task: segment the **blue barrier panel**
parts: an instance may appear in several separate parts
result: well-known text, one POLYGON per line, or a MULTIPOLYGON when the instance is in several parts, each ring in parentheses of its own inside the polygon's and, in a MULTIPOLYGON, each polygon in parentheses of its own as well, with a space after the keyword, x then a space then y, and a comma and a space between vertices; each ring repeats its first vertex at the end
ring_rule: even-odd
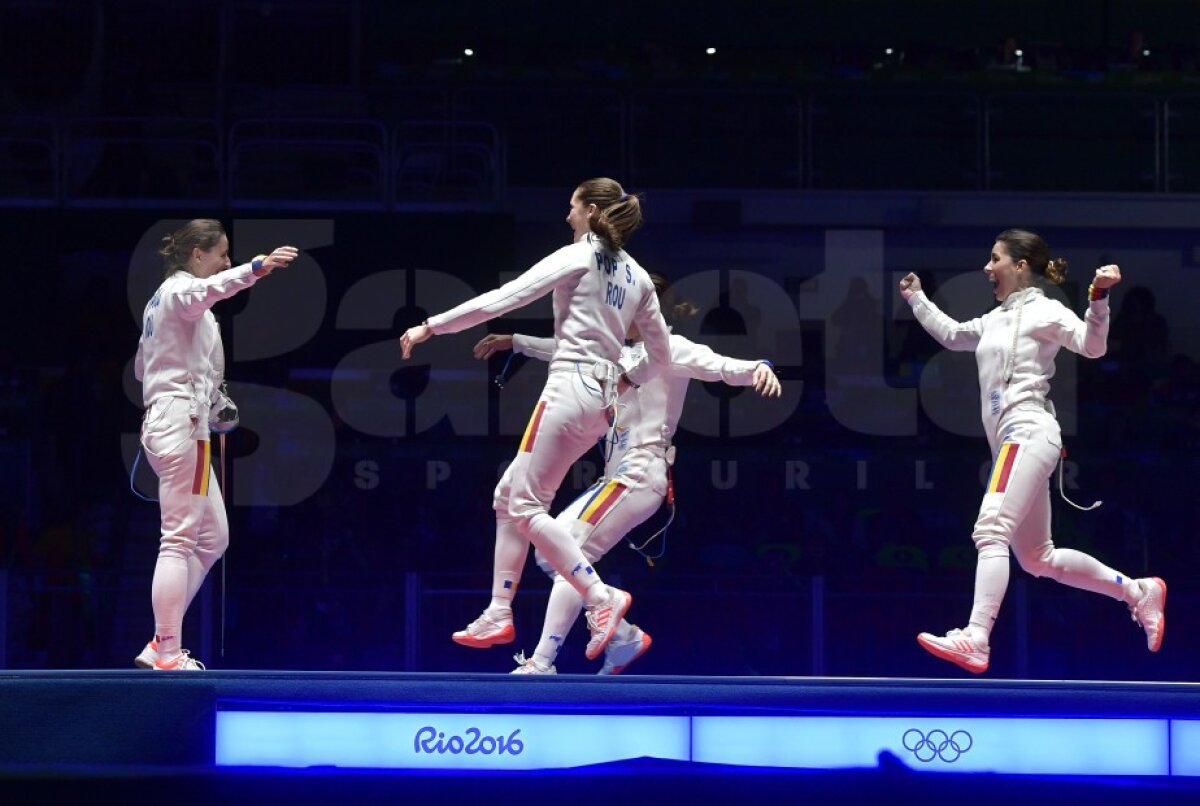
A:
POLYGON ((681 716, 655 716, 487 714, 320 713, 225 711, 217 713, 216 758, 217 766, 247 766, 507 770, 566 768, 643 757, 684 760, 689 758, 689 719, 681 716))

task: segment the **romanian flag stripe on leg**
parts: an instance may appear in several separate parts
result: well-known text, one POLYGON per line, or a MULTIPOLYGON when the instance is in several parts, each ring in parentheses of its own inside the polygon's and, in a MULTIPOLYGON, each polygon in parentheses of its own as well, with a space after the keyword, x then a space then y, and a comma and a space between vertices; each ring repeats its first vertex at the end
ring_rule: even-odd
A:
POLYGON ((519 452, 532 452, 537 434, 540 427, 546 404, 544 400, 538 402, 528 424, 519 448, 519 452))
POLYGON ((1006 442, 1001 447, 993 467, 986 493, 1005 493, 1012 470, 1015 464, 1019 447, 1019 443, 1006 442))
POLYGON ((197 457, 192 490, 192 494, 207 496, 210 475, 209 471, 211 460, 211 443, 207 440, 197 440, 197 457))
POLYGON ((578 519, 593 525, 597 524, 624 494, 627 489, 625 485, 615 480, 608 483, 596 493, 584 508, 578 519))
POLYGON ((585 513, 588 511, 595 499, 603 493, 607 485, 613 482, 605 482, 603 478, 593 484, 580 498, 587 496, 588 500, 582 507, 580 511, 579 518, 581 520, 585 519, 585 513))

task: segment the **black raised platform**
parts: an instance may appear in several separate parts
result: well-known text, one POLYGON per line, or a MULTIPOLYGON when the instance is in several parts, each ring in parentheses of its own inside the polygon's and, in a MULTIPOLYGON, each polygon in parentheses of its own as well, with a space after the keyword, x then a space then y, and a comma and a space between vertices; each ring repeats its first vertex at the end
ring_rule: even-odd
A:
MULTIPOLYGON (((1200 684, 1054 681, 593 676, 521 677, 494 675, 230 671, 169 674, 99 670, 7 672, 0 677, 0 790, 102 785, 116 798, 140 779, 181 781, 231 795, 282 787, 299 796, 333 791, 327 777, 350 787, 393 790, 382 781, 403 777, 407 792, 487 792, 487 780, 549 775, 607 781, 614 773, 635 774, 661 796, 686 790, 699 800, 722 791, 766 794, 785 781, 800 780, 814 792, 851 786, 886 800, 917 780, 926 791, 965 791, 979 803, 988 799, 971 789, 986 778, 989 793, 1024 797, 1030 792, 1170 798, 1200 798, 1200 719, 1200 684), (650 759, 613 755, 613 761, 570 770, 447 770, 413 767, 400 758, 381 770, 316 762, 307 768, 220 766, 216 735, 221 714, 292 716, 313 714, 367 717, 354 740, 372 731, 370 717, 404 715, 435 726, 462 717, 481 723, 500 718, 536 736, 535 718, 551 717, 586 744, 591 717, 654 717, 685 726, 685 751, 650 759), (966 763, 987 758, 987 742, 1018 745, 1060 729, 1089 739, 1110 728, 1118 731, 1117 744, 1092 772, 1065 777, 969 772, 966 763), (906 738, 882 747, 864 763, 786 766, 789 749, 811 739, 830 754, 844 738, 850 745, 881 725, 888 736, 906 738), (1132 753, 1168 755, 1153 774, 1140 774, 1132 753), (785 750, 759 758, 740 746, 785 750), (776 737, 758 745, 762 728, 776 737), (1009 731, 988 739, 993 726, 1009 731), (941 748, 941 758, 921 758, 941 748)), ((472 762, 471 754, 447 751, 444 735, 437 753, 427 748, 418 763, 472 762)), ((611 782, 589 785, 592 794, 620 788, 611 782)), ((407 749, 415 739, 410 727, 399 742, 407 749)))

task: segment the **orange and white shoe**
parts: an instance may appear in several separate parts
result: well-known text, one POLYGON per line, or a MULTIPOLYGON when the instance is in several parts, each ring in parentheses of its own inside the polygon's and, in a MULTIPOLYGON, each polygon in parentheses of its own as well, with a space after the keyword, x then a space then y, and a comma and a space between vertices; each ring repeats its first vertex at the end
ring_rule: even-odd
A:
POLYGON ((650 635, 634 625, 630 625, 634 631, 634 635, 631 639, 624 641, 613 639, 605 650, 605 662, 598 674, 603 675, 618 675, 625 671, 632 663, 648 651, 653 643, 650 635))
POLYGON ((508 608, 496 608, 485 611, 465 628, 452 634, 452 640, 461 645, 473 648, 488 648, 495 645, 512 643, 515 639, 515 629, 512 622, 512 611, 508 608))
POLYGON ((135 666, 144 669, 153 669, 158 657, 158 647, 156 639, 153 639, 147 643, 143 649, 133 660, 135 666))
POLYGON ((204 671, 206 668, 203 663, 191 657, 187 650, 183 650, 180 655, 169 661, 165 661, 160 657, 156 658, 153 669, 157 671, 204 671))
POLYGON ((1138 580, 1142 588, 1142 594, 1137 603, 1130 606, 1131 618, 1144 629, 1147 639, 1147 646, 1152 653, 1160 650, 1165 632, 1165 607, 1167 596, 1167 585, 1161 578, 1153 577, 1138 580))
POLYGON ((924 632, 918 635, 917 640, 922 647, 935 656, 955 664, 966 671, 979 674, 987 670, 989 663, 990 648, 974 639, 965 629, 951 629, 944 637, 924 632))
POLYGON ((632 597, 628 592, 606 585, 609 596, 605 603, 585 608, 586 620, 591 636, 584 655, 590 660, 594 660, 606 649, 632 602, 632 597))

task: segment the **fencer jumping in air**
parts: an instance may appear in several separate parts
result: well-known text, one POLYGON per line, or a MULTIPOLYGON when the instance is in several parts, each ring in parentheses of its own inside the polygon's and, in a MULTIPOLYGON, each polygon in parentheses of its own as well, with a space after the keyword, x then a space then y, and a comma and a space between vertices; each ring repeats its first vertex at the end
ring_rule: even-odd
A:
MULTIPOLYGON (((676 453, 673 443, 690 380, 721 382, 734 386, 751 386, 764 397, 779 397, 782 389, 769 360, 748 361, 725 357, 678 334, 670 335, 671 359, 668 369, 639 388, 626 390, 617 400, 620 426, 609 441, 600 442, 606 458, 603 476, 558 515, 557 520, 571 531, 588 561, 595 564, 623 538, 658 511, 665 499, 673 509, 674 489, 671 469, 676 453)), ((538 554, 537 563, 553 580, 541 637, 531 657, 518 654, 515 674, 554 675, 557 655, 583 605, 577 592, 538 554)), ((652 646, 650 634, 622 620, 606 650, 600 674, 618 675, 652 646)), ((491 334, 475 345, 475 357, 485 359, 497 352, 507 350, 550 362, 556 345, 551 338, 491 334)), ((661 275, 651 274, 666 320, 672 325, 697 311, 689 302, 671 302, 669 282, 661 275)), ((643 358, 645 348, 636 325, 630 329, 621 358, 622 365, 634 366, 643 358)))
POLYGON ((512 281, 407 330, 400 339, 401 354, 407 361, 416 345, 436 335, 458 332, 523 306, 552 292, 556 345, 545 386, 520 443, 519 450, 493 497, 497 520, 491 603, 477 619, 453 637, 457 642, 480 647, 511 642, 514 638, 511 604, 532 542, 549 564, 578 592, 585 604, 590 637, 585 654, 592 660, 604 651, 633 600, 627 592, 604 584, 567 528, 548 514, 554 497, 569 467, 613 427, 607 416, 623 386, 643 384, 667 367, 670 357, 669 335, 649 275, 623 248, 642 222, 641 201, 610 178, 585 180, 572 192, 567 220, 574 234, 574 243, 556 251, 512 281), (618 363, 625 334, 633 324, 643 333, 646 356, 623 372, 618 363))
POLYGON ((1086 553, 1055 547, 1051 537, 1049 478, 1062 455, 1061 431, 1048 395, 1057 352, 1063 347, 1091 359, 1105 354, 1109 322, 1108 292, 1122 277, 1116 264, 1097 269, 1088 293, 1088 307, 1084 320, 1043 292, 1043 283, 1060 284, 1066 275, 1066 260, 1049 258, 1049 250, 1041 236, 1022 230, 1006 230, 997 236, 984 270, 1000 305, 977 319, 959 323, 945 314, 922 292, 919 278, 911 272, 900 281, 900 292, 925 330, 947 349, 976 353, 983 422, 993 455, 993 465, 972 536, 978 553, 973 607, 966 627, 940 635, 921 633, 916 640, 929 652, 976 674, 987 670, 990 657, 989 638, 1009 582, 1010 550, 1026 571, 1127 603, 1134 621, 1143 628, 1150 651, 1158 652, 1165 632, 1166 583, 1157 577, 1134 579, 1107 566, 1086 553))

